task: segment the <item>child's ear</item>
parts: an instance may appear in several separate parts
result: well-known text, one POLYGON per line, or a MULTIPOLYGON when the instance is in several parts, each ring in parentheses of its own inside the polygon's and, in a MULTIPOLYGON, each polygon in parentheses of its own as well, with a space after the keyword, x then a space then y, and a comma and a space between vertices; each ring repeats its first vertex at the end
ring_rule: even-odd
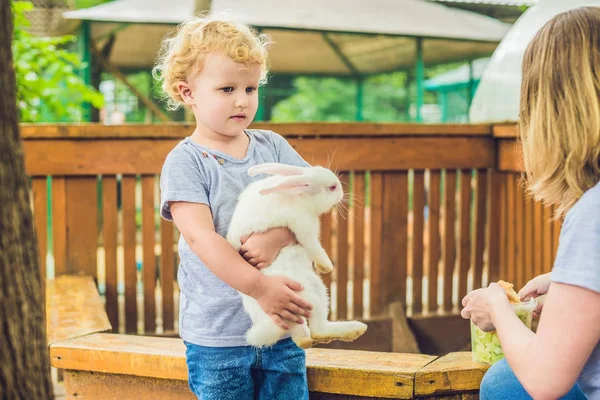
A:
POLYGON ((180 95, 185 104, 190 106, 193 105, 193 93, 188 83, 184 81, 178 81, 177 84, 177 88, 180 95))

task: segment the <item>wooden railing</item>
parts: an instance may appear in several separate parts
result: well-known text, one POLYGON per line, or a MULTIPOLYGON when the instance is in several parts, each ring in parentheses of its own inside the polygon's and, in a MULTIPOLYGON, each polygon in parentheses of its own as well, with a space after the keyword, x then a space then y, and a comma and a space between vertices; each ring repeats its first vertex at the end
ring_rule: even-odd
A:
MULTIPOLYGON (((548 221, 541 206, 525 199, 518 179, 520 172, 514 126, 455 125, 353 124, 264 124, 256 126, 281 133, 309 163, 330 166, 341 173, 350 198, 347 216, 335 210, 323 217, 322 240, 336 267, 333 274, 323 276, 332 293, 334 318, 369 318, 383 314, 390 303, 401 302, 409 315, 434 315, 457 312, 459 299, 469 291, 501 277, 520 285, 537 273, 549 270, 556 247, 559 225, 548 221)), ((27 172, 32 178, 33 206, 41 257, 42 275, 47 276, 46 253, 54 263, 54 274, 85 273, 96 278, 106 300, 106 308, 112 326, 128 333, 174 331, 177 319, 176 250, 177 233, 172 224, 158 218, 158 175, 167 152, 194 129, 188 125, 150 125, 142 126, 54 125, 22 127, 27 172)))

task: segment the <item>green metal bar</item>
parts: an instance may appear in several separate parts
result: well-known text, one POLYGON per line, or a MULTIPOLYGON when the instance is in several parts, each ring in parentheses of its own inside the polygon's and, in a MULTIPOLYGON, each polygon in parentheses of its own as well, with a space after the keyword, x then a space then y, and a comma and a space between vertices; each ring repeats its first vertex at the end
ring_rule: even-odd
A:
POLYGON ((265 100, 268 94, 268 89, 265 87, 261 87, 258 92, 258 102, 259 100, 257 111, 255 116, 254 121, 264 121, 265 117, 265 100))
MULTIPOLYGON (((80 76, 86 85, 90 85, 92 81, 92 71, 91 64, 92 60, 90 46, 90 25, 89 21, 83 21, 81 25, 80 32, 78 39, 78 49, 79 55, 83 63, 83 67, 80 71, 80 76)), ((87 122, 91 120, 91 103, 84 103, 82 106, 82 121, 87 122)))
POLYGON ((357 78, 356 81, 357 88, 356 97, 356 111, 355 120, 358 121, 363 121, 363 104, 364 90, 363 92, 364 84, 364 79, 360 78, 357 78))
POLYGON ((423 46, 423 38, 417 38, 416 43, 416 122, 422 122, 422 107, 424 103, 424 80, 425 82, 424 71, 423 46))
POLYGON ((469 60, 469 79, 467 87, 468 93, 467 92, 468 103, 469 108, 471 104, 473 99, 474 91, 474 85, 475 81, 474 74, 474 69, 473 60, 469 60))
POLYGON ((336 54, 352 74, 356 77, 360 76, 360 72, 358 70, 346 56, 341 50, 337 44, 331 39, 327 33, 322 33, 322 36, 336 54))

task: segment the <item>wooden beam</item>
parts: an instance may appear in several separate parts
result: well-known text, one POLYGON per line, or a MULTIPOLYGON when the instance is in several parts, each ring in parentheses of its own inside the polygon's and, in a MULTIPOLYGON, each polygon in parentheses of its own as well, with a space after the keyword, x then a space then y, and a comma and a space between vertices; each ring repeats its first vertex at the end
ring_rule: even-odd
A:
MULTIPOLYGON (((421 138, 407 137, 394 138, 362 138, 334 139, 289 139, 289 142, 303 158, 313 165, 327 165, 336 170, 375 171, 392 170, 462 168, 491 168, 494 164, 494 142, 492 138, 460 137, 425 137, 421 138)), ((32 140, 24 141, 25 165, 29 176, 52 175, 140 174, 158 174, 169 151, 178 143, 177 139, 152 140, 148 139, 128 140, 109 139, 105 140, 32 140)))
POLYGON ((517 139, 502 139, 496 141, 496 157, 497 161, 496 168, 498 171, 509 172, 522 172, 524 169, 522 158, 522 147, 517 139))
MULTIPOLYGON (((492 125, 448 124, 428 124, 376 123, 324 123, 256 123, 251 125, 250 129, 262 129, 271 130, 287 137, 324 137, 387 136, 391 137, 400 136, 439 136, 492 137, 492 125)), ((172 138, 181 139, 192 134, 195 125, 188 123, 178 123, 172 122, 157 124, 131 124, 117 125, 83 124, 79 125, 67 124, 21 124, 21 135, 25 140, 32 139, 81 138, 90 139, 131 138, 172 138)))
POLYGON ((416 397, 428 395, 437 395, 445 393, 453 393, 467 391, 478 391, 483 376, 489 367, 488 365, 479 363, 472 360, 471 352, 460 352, 456 353, 451 353, 436 360, 424 367, 416 373, 415 382, 415 393, 416 397))

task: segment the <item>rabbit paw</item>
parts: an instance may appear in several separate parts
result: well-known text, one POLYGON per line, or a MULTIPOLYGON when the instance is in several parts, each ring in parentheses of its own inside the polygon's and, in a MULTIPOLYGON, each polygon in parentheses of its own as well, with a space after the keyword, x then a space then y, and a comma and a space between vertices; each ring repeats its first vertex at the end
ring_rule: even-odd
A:
POLYGON ((324 274, 329 273, 333 270, 333 264, 329 261, 325 263, 315 263, 315 266, 318 271, 324 274))

